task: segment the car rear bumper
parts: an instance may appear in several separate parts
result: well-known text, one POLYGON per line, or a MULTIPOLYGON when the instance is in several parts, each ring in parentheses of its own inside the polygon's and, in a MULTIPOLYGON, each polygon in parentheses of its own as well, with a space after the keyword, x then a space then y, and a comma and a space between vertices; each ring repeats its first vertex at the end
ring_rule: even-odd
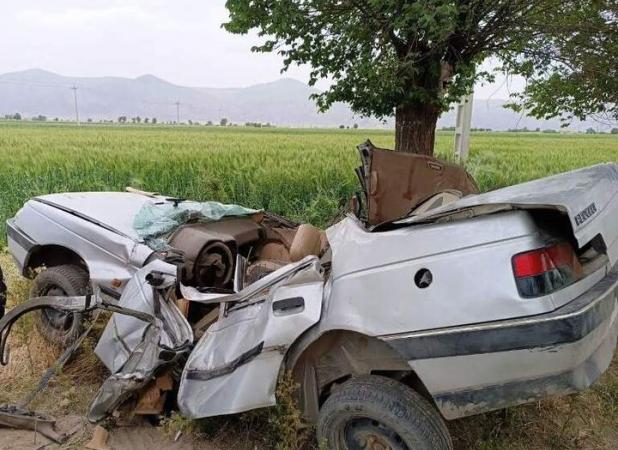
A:
POLYGON ((443 415, 449 420, 537 400, 549 396, 571 393, 587 388, 598 379, 611 363, 616 347, 618 332, 618 265, 591 289, 566 305, 550 313, 526 318, 432 331, 381 337, 393 348, 408 360, 410 365, 425 384, 443 415))
POLYGON ((7 242, 10 253, 12 254, 21 273, 24 274, 24 269, 27 263, 27 259, 30 253, 30 251, 36 244, 29 236, 16 226, 13 219, 8 219, 6 223, 7 242))

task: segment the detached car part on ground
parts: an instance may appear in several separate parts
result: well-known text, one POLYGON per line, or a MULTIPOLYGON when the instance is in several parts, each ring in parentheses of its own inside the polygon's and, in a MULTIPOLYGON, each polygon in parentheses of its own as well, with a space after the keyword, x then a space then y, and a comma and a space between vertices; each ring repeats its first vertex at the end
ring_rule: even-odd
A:
POLYGON ((583 389, 591 385, 611 363, 618 335, 618 165, 603 164, 479 195, 472 178, 460 168, 428 157, 383 151, 368 143, 359 147, 362 163, 357 172, 362 188, 351 204, 354 213, 323 233, 308 225, 297 225, 271 214, 207 204, 197 205, 146 193, 58 194, 34 198, 7 224, 9 247, 24 274, 44 266, 35 280, 35 297, 57 296, 44 324, 59 333, 58 341, 69 342, 79 330, 84 309, 73 309, 58 296, 83 299, 86 292, 102 293, 94 304, 117 307, 95 351, 112 373, 94 402, 89 418, 99 420, 131 396, 167 375, 178 388, 177 405, 191 419, 234 413, 275 404, 276 381, 283 370, 290 370, 299 384, 299 403, 306 418, 317 423, 318 436, 335 449, 376 448, 450 448, 451 442, 442 418, 453 419, 583 389), (124 312, 148 314, 149 321, 124 312), (146 216, 159 218, 151 223, 142 219, 146 216))

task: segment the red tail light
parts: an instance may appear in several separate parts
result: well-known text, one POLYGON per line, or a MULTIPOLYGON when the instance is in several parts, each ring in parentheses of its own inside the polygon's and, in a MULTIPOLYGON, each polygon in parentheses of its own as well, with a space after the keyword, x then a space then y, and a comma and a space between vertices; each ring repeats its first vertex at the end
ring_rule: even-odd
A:
POLYGON ((536 297, 549 294, 559 290, 573 283, 582 277, 582 267, 571 245, 567 243, 559 243, 547 247, 515 255, 512 260, 513 269, 519 291, 522 297, 536 297))

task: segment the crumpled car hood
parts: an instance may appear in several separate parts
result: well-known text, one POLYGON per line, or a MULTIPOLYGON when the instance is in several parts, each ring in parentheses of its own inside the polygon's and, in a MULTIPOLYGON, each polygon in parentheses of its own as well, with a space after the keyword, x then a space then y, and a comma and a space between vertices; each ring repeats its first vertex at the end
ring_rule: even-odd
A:
POLYGON ((153 201, 148 196, 126 192, 80 192, 78 193, 66 193, 45 195, 36 197, 32 200, 41 202, 71 212, 78 213, 82 218, 101 224, 134 240, 141 241, 133 226, 134 219, 144 204, 153 201))

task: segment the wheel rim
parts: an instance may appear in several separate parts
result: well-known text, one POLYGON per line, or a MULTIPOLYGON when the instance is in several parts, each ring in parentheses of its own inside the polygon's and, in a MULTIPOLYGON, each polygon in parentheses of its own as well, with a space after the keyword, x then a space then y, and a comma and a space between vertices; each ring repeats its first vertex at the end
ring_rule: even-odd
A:
MULTIPOLYGON (((44 308, 42 311, 43 320, 49 324, 53 328, 63 333, 67 333, 73 325, 75 319, 74 317, 74 313, 69 313, 53 308, 44 308)), ((57 286, 53 286, 48 289, 41 295, 50 296, 67 296, 67 293, 61 288, 57 286)))
POLYGON ((391 428, 375 420, 367 418, 358 418, 349 421, 346 423, 341 436, 347 450, 410 450, 398 433, 391 428))

